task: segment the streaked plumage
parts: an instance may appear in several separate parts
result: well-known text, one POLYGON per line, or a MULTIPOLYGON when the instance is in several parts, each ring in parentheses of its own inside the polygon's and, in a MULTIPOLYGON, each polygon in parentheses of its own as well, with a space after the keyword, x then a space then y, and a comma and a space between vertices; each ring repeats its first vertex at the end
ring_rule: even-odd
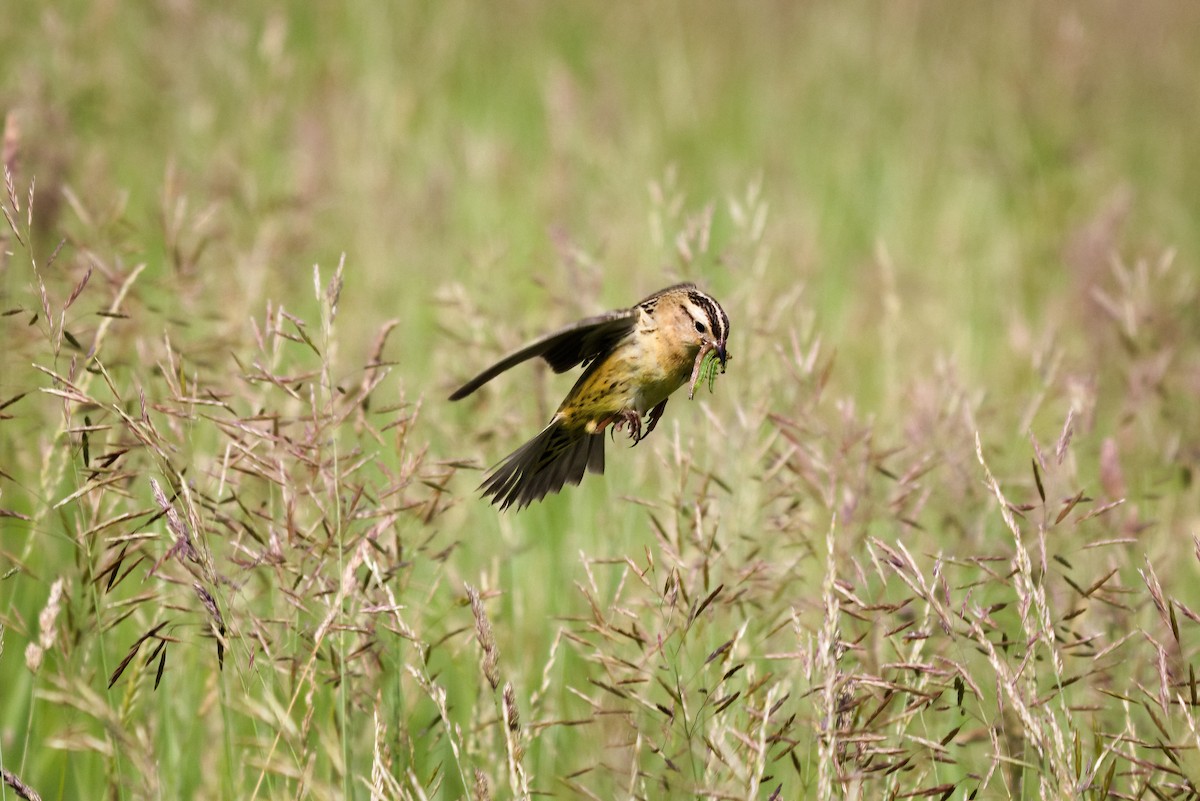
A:
POLYGON ((657 291, 634 306, 585 319, 539 339, 496 363, 454 392, 449 400, 462 399, 504 371, 530 358, 541 357, 559 374, 579 364, 586 368, 545 429, 494 468, 481 485, 484 493, 503 509, 515 504, 519 509, 562 488, 565 483, 579 484, 586 472, 604 473, 604 428, 626 425, 635 443, 651 432, 664 411, 668 396, 687 381, 702 349, 714 351, 724 369, 730 321, 718 302, 688 282, 657 291), (643 435, 641 417, 649 414, 648 427, 643 435))

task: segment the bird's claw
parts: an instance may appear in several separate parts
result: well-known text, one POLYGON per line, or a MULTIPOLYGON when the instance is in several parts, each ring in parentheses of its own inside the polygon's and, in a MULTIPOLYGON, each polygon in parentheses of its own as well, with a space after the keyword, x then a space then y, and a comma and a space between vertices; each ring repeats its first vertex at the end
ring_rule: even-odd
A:
POLYGON ((633 440, 632 446, 636 446, 645 436, 642 432, 642 423, 640 414, 631 409, 627 409, 618 414, 616 420, 613 424, 612 431, 614 432, 622 427, 626 427, 629 433, 629 437, 633 440))
POLYGON ((621 427, 627 427, 630 437, 633 441, 631 448, 650 435, 656 427, 664 412, 667 402, 666 398, 649 411, 648 418, 648 424, 644 431, 640 414, 632 409, 626 409, 615 416, 611 431, 614 432, 621 427))

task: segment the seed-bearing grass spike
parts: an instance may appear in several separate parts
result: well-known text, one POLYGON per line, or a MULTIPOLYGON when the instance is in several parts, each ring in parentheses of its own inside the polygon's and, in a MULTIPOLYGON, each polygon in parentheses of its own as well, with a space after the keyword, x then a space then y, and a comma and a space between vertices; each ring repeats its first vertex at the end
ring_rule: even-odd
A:
POLYGON ((518 509, 560 490, 567 483, 578 485, 587 471, 602 474, 605 466, 603 431, 626 427, 634 446, 653 431, 662 415, 670 395, 690 379, 689 400, 699 380, 707 380, 711 391, 719 362, 722 374, 726 367, 729 318, 718 302, 689 282, 659 290, 632 307, 587 318, 544 337, 497 362, 454 392, 449 400, 460 400, 512 366, 534 357, 543 357, 555 372, 563 372, 581 364, 585 369, 544 430, 493 468, 481 486, 483 494, 503 509, 515 505, 518 509))

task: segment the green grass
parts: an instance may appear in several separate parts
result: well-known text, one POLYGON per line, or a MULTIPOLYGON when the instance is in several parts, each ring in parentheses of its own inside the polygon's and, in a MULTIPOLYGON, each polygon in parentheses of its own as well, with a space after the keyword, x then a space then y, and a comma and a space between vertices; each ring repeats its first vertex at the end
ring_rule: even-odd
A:
POLYGON ((0 255, 0 797, 396 798, 1189 798, 1200 781, 1197 718, 1200 318, 1196 78, 1200 57, 1197 12, 1177 5, 858 5, 343 4, 287 7, 19 2, 0 25, 0 109, 6 117, 0 255), (461 381, 528 337, 683 279, 697 280, 721 300, 733 322, 730 370, 691 402, 675 397, 658 431, 636 450, 610 444, 607 473, 518 514, 499 514, 475 495, 481 472, 540 429, 571 380, 525 364, 458 405, 443 399, 461 381))

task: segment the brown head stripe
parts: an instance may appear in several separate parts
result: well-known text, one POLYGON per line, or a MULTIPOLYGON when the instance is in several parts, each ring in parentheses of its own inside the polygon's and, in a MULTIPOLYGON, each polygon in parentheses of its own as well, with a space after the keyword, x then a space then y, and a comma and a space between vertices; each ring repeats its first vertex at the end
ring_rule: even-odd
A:
POLYGON ((692 289, 688 294, 688 299, 694 304, 704 310, 714 334, 719 341, 724 341, 727 337, 729 329, 729 320, 724 311, 716 301, 703 293, 692 289))

